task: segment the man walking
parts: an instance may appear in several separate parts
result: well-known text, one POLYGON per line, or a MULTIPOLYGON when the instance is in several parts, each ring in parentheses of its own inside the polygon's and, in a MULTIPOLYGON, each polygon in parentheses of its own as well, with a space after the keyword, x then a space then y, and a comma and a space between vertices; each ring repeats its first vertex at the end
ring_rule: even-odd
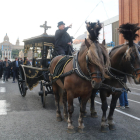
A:
POLYGON ((72 55, 73 50, 71 44, 72 46, 72 40, 70 36, 67 32, 68 29, 72 27, 72 24, 65 28, 65 23, 62 22, 64 21, 60 21, 58 24, 58 29, 55 34, 55 46, 54 51, 55 49, 55 55, 72 55))
POLYGON ((12 67, 13 71, 13 83, 15 83, 15 78, 18 79, 18 69, 20 64, 17 57, 16 56, 15 60, 12 65, 13 69, 12 67))
POLYGON ((2 77, 3 67, 3 63, 0 59, 0 80, 2 77))
POLYGON ((5 78, 7 82, 8 81, 8 77, 9 63, 7 57, 5 57, 5 61, 3 63, 3 76, 4 74, 3 78, 3 82, 5 82, 5 78))

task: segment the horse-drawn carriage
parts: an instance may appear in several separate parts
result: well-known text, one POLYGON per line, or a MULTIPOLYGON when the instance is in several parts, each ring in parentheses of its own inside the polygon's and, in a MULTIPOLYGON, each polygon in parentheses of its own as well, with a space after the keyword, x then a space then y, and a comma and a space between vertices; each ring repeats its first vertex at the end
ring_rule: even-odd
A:
POLYGON ((45 33, 40 36, 35 37, 27 39, 24 40, 24 64, 22 65, 20 65, 19 69, 18 84, 21 95, 24 97, 26 96, 26 93, 28 89, 32 90, 35 86, 37 86, 40 81, 40 86, 39 97, 40 95, 42 102, 44 108, 46 103, 45 97, 46 99, 47 94, 52 94, 52 88, 50 84, 49 83, 49 78, 48 74, 49 72, 48 68, 51 60, 52 58, 52 53, 54 46, 54 36, 46 34, 46 30, 48 27, 44 23, 45 33), (28 65, 28 63, 29 63, 27 58, 29 50, 31 52, 32 56, 32 65, 28 65), (40 57, 40 58, 37 57, 41 56, 40 57))
POLYGON ((45 101, 46 95, 54 93, 55 97, 56 107, 56 116, 58 121, 62 121, 61 111, 59 105, 60 99, 60 95, 63 99, 64 119, 68 121, 68 132, 73 133, 74 131, 74 127, 72 124, 72 114, 74 110, 73 99, 79 97, 81 98, 80 107, 80 113, 78 121, 78 128, 81 132, 84 127, 83 118, 85 112, 87 100, 91 97, 91 117, 97 117, 94 105, 95 94, 97 90, 100 90, 100 95, 102 103, 102 108, 103 114, 101 122, 101 131, 104 132, 108 131, 108 125, 110 130, 115 130, 115 125, 113 119, 114 110, 116 106, 117 100, 123 91, 127 91, 129 90, 124 81, 127 77, 132 77, 137 85, 140 83, 140 55, 139 57, 140 47, 133 42, 137 36, 136 31, 140 29, 137 24, 124 24, 119 27, 119 32, 123 34, 124 38, 129 42, 124 44, 114 47, 108 55, 104 45, 104 40, 102 44, 98 43, 98 38, 99 32, 102 27, 100 22, 94 23, 87 23, 87 29, 89 33, 89 37, 81 46, 80 51, 76 53, 73 57, 60 55, 54 58, 50 66, 50 62, 52 57, 52 51, 54 44, 54 36, 50 36, 45 33, 41 36, 24 40, 25 45, 24 50, 24 65, 19 66, 19 76, 18 83, 21 94, 24 97, 28 88, 31 89, 38 84, 39 81, 41 81, 39 95, 41 96, 43 105, 45 108, 45 101), (27 66, 27 53, 29 49, 33 49, 33 60, 32 62, 33 66, 27 66), (106 97, 112 95, 112 100, 110 105, 110 109, 109 114, 107 119, 106 112, 108 107, 106 97), (43 59, 37 59, 38 54, 37 51, 39 48, 43 59), (51 78, 51 82, 49 81, 49 72, 51 78), (67 100, 68 102, 68 111, 67 108, 67 100), (52 81, 52 88, 50 83, 51 83, 52 81), (53 86, 53 92, 51 91, 53 86))

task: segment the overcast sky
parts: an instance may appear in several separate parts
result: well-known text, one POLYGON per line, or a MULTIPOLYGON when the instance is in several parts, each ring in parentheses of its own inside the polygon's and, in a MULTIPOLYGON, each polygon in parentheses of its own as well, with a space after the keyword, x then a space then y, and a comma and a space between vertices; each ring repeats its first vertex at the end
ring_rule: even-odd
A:
POLYGON ((78 29, 85 20, 92 10, 96 7, 96 8, 92 13, 87 20, 89 21, 93 21, 93 22, 98 20, 103 21, 115 16, 119 14, 118 0, 103 0, 103 3, 98 0, 0 0, 0 43, 3 42, 3 39, 6 33, 8 34, 11 43, 15 44, 18 37, 19 37, 20 43, 21 44, 23 44, 22 40, 32 37, 40 35, 44 32, 43 28, 40 28, 40 25, 44 24, 45 21, 47 21, 49 26, 53 27, 46 32, 49 34, 54 35, 56 30, 57 30, 57 24, 59 21, 63 21, 67 24, 65 25, 67 26, 72 23, 73 25, 72 29, 69 29, 69 31, 70 35, 75 37, 75 38, 79 35, 83 34, 86 30, 85 25, 85 23, 78 32, 77 31, 78 29), (104 3, 105 8, 104 10, 103 4, 104 3), (97 7, 95 6, 99 3, 97 7), (77 33, 77 34, 75 36, 76 31, 77 33))

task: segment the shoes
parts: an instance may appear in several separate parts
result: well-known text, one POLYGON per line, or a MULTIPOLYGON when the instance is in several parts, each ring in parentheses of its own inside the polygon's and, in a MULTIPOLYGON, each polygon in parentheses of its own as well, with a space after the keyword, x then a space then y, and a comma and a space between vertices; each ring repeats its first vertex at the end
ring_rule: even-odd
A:
POLYGON ((125 106, 120 106, 120 109, 125 109, 125 106))
POLYGON ((14 83, 15 83, 15 81, 11 82, 14 83))
POLYGON ((128 105, 126 106, 125 107, 125 108, 129 108, 129 105, 128 105))
POLYGON ((8 80, 9 79, 5 80, 8 81, 8 80))
POLYGON ((116 108, 125 109, 125 106, 119 106, 121 105, 117 106, 116 107, 116 108))

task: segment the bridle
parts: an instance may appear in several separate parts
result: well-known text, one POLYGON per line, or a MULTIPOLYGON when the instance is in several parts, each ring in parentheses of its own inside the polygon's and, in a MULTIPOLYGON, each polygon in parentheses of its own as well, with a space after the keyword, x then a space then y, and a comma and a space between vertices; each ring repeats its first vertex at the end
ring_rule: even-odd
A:
MULTIPOLYGON (((140 74, 140 72, 136 72, 140 70, 140 68, 135 69, 131 61, 130 60, 130 65, 132 69, 135 74, 136 75, 129 74, 116 69, 111 67, 109 67, 108 72, 109 76, 113 77, 114 79, 118 80, 118 81, 125 89, 125 90, 122 88, 116 88, 109 85, 103 83, 102 86, 109 88, 114 92, 116 91, 121 92, 126 91, 130 91, 130 90, 127 86, 123 81, 126 76, 127 76, 134 78, 132 79, 137 78, 137 75, 140 74), (117 76, 110 71, 111 70, 116 71, 117 72, 123 75, 125 76, 119 77, 121 76, 117 76)), ((134 43, 137 55, 138 55, 139 61, 140 59, 140 57, 138 51, 137 44, 134 43)), ((126 54, 125 52, 125 54, 124 57, 126 54)))
POLYGON ((90 76, 91 81, 93 78, 101 78, 103 82, 104 78, 105 77, 103 77, 101 72, 100 71, 92 72, 91 72, 89 68, 89 64, 92 65, 93 65, 90 61, 88 56, 88 52, 87 51, 86 60, 86 64, 87 70, 90 76), (93 76, 91 75, 96 74, 96 76, 93 76))

